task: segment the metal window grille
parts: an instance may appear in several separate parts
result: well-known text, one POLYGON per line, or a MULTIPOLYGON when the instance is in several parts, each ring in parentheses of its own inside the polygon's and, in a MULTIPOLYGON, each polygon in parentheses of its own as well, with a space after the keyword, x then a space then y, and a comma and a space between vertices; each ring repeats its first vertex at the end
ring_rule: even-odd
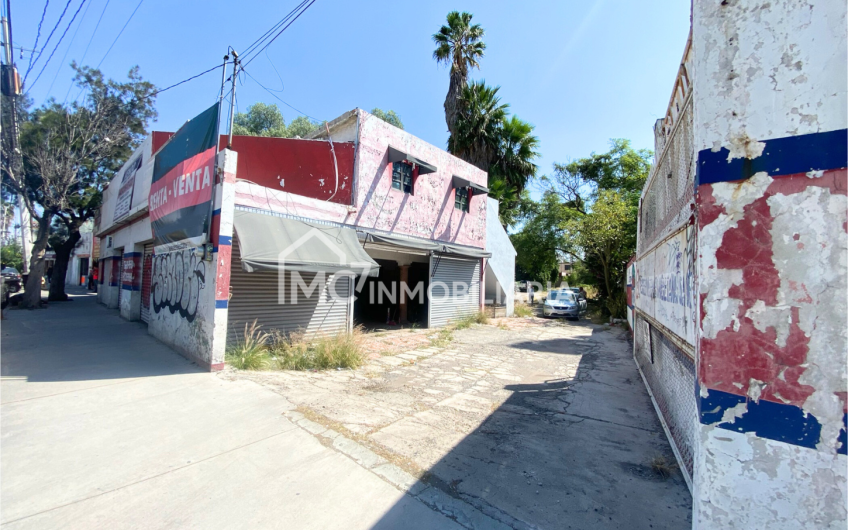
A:
POLYGON ((637 313, 634 326, 635 338, 635 360, 651 393, 658 413, 666 429, 682 470, 691 488, 691 482, 697 423, 697 406, 695 392, 695 368, 694 361, 659 330, 651 325, 637 313))
POLYGON ((469 212, 468 195, 468 188, 457 188, 455 196, 455 208, 465 212, 469 212))
POLYGON ((397 162, 393 162, 392 177, 392 187, 405 193, 412 193, 413 189, 413 167, 405 162, 399 161, 397 162))
POLYGON ((686 101, 674 127, 667 138, 658 144, 664 146, 662 153, 658 153, 656 162, 641 201, 639 216, 640 224, 637 252, 640 255, 681 225, 688 221, 692 211, 690 205, 694 200, 694 150, 692 100, 690 96, 686 101))

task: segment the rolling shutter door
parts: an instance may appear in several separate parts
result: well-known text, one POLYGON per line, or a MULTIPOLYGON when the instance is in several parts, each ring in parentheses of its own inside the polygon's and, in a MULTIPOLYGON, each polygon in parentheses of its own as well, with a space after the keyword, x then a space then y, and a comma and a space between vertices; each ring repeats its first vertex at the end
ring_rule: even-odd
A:
MULTIPOLYGON (((238 240, 234 237, 230 282, 232 295, 228 305, 228 344, 232 344, 241 339, 246 325, 256 320, 264 331, 278 330, 282 332, 304 331, 308 336, 329 335, 349 329, 352 285, 351 278, 340 275, 334 287, 339 298, 332 297, 329 291, 332 275, 327 274, 327 283, 319 293, 317 286, 308 299, 299 287, 293 287, 290 272, 286 272, 285 291, 285 304, 279 304, 279 280, 277 271, 258 271, 250 273, 244 271, 241 263, 238 240), (297 304, 291 303, 293 289, 297 295, 297 304)), ((300 272, 300 277, 308 288, 316 273, 300 272)))
POLYGON ((149 323, 150 313, 150 303, 152 266, 154 251, 154 245, 151 243, 144 246, 142 272, 141 299, 140 301, 141 305, 140 318, 144 323, 149 323))
POLYGON ((480 259, 457 259, 439 255, 430 257, 430 274, 429 327, 440 327, 465 316, 474 314, 480 311, 480 259), (461 285, 469 286, 467 292, 463 295, 461 285))

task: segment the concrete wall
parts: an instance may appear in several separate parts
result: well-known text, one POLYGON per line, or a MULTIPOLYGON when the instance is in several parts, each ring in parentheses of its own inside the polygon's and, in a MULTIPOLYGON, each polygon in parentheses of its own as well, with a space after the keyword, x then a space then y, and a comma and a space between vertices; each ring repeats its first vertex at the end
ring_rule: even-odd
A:
POLYGON ((698 166, 697 199, 698 217, 700 320, 698 352, 699 433, 694 485, 694 524, 696 528, 846 528, 846 394, 846 288, 848 240, 846 134, 846 2, 790 0, 734 0, 693 2, 694 94, 694 132, 698 166))
POLYGON ((220 370, 224 366, 232 236, 232 223, 237 153, 230 151, 224 151, 218 154, 218 167, 221 171, 214 195, 215 205, 212 232, 213 255, 211 260, 204 260, 201 249, 193 248, 156 255, 153 262, 151 290, 151 315, 148 329, 150 333, 188 358, 211 370, 220 370))
POLYGON ((354 218, 354 225, 483 248, 486 243, 486 196, 471 197, 468 214, 454 208, 454 191, 452 187, 452 176, 456 175, 487 187, 487 173, 434 146, 359 109, 359 134, 356 163, 356 195, 354 203, 358 209, 354 218), (392 166, 388 161, 388 148, 389 144, 437 167, 437 172, 418 176, 414 184, 414 194, 406 194, 391 187, 392 166))
POLYGON ((512 316, 514 309, 515 277, 515 258, 517 254, 506 232, 500 223, 498 215, 498 200, 487 198, 487 227, 486 250, 492 253, 492 257, 487 260, 487 267, 485 279, 485 295, 487 299, 494 299, 494 294, 498 286, 504 295, 503 299, 495 301, 506 306, 507 316, 512 316), (496 287, 492 282, 498 283, 496 287))
MULTIPOLYGON (((256 186, 246 182, 237 182, 235 203, 294 216, 325 220, 360 227, 483 248, 486 246, 486 196, 480 195, 471 198, 470 211, 466 213, 455 208, 452 177, 456 175, 482 185, 487 186, 487 173, 438 148, 361 110, 346 113, 329 124, 334 142, 348 142, 356 140, 353 205, 348 207, 315 200, 263 186, 256 186), (388 148, 389 144, 439 168, 435 173, 417 176, 412 195, 391 188, 391 165, 388 161, 388 148)), ((326 138, 326 132, 317 132, 314 138, 326 138)))

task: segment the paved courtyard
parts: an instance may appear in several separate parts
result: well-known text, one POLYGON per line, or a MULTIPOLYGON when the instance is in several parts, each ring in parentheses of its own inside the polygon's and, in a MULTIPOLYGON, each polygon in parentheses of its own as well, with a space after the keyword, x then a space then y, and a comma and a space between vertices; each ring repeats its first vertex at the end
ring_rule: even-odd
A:
POLYGON ((219 375, 223 380, 252 380, 285 397, 294 406, 285 415, 326 446, 341 452, 429 506, 467 527, 558 528, 690 528, 690 493, 679 470, 664 478, 652 464, 658 459, 675 460, 633 361, 627 335, 619 329, 589 324, 533 319, 502 319, 454 332, 452 341, 439 347, 426 345, 427 330, 398 331, 379 336, 368 363, 360 369, 325 372, 243 372, 228 370, 219 375), (393 353, 391 344, 417 348, 393 353))

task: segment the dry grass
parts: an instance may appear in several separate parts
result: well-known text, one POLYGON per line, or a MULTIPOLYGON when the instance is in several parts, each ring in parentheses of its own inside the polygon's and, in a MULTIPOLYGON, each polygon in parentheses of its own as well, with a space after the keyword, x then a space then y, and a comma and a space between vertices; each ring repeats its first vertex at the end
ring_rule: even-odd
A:
POLYGON ((658 475, 663 478, 669 478, 677 470, 677 463, 663 456, 657 456, 652 459, 650 466, 652 470, 658 475))
POLYGON ((286 370, 322 370, 338 368, 357 368, 363 364, 365 356, 361 347, 361 332, 360 328, 355 328, 352 333, 342 332, 333 335, 306 340, 302 333, 291 333, 287 334, 275 333, 269 349, 272 361, 277 369, 286 370))
POLYGON ((516 302, 514 305, 514 316, 519 318, 532 317, 534 314, 533 309, 528 305, 524 303, 516 302))
POLYGON ((267 344, 270 337, 268 333, 261 331, 256 319, 251 325, 246 324, 242 338, 235 346, 228 349, 225 355, 226 362, 235 368, 242 370, 263 370, 268 368, 270 364, 267 348, 267 344))
POLYGON ((446 347, 449 343, 453 341, 453 328, 446 327, 438 330, 435 334, 430 336, 431 346, 440 347, 446 347))
POLYGON ((464 329, 468 328, 474 324, 487 324, 489 321, 489 317, 485 313, 481 311, 461 318, 453 323, 453 329, 458 330, 464 329))

